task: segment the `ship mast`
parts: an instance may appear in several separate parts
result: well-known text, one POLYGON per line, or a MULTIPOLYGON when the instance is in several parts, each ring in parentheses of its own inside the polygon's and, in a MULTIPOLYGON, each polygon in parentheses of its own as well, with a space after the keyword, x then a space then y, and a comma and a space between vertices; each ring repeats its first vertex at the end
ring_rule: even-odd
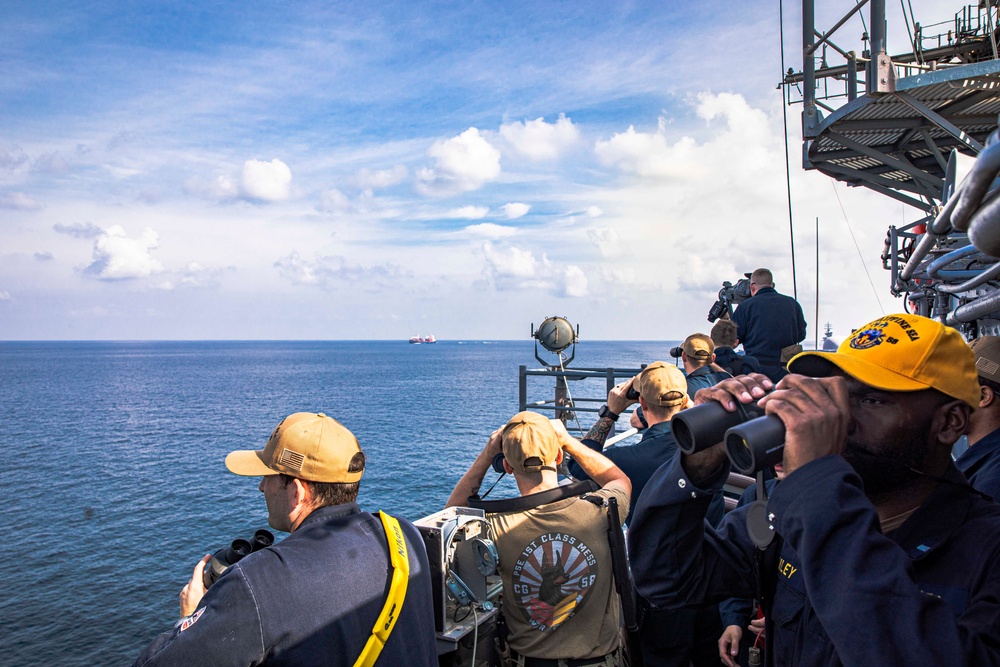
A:
POLYGON ((889 289, 894 296, 904 296, 907 310, 942 320, 962 330, 968 336, 1000 333, 1000 284, 989 271, 998 261, 971 245, 967 233, 953 229, 942 212, 958 185, 959 162, 982 154, 988 135, 997 128, 997 113, 1000 108, 1000 61, 997 50, 997 0, 988 0, 979 7, 965 7, 949 21, 925 27, 902 8, 910 50, 889 57, 885 0, 864 0, 847 6, 847 12, 825 31, 816 30, 815 0, 802 0, 802 69, 785 73, 783 83, 787 104, 802 104, 803 169, 818 171, 850 186, 865 187, 915 208, 918 219, 901 227, 889 226, 882 258, 884 268, 890 272, 889 289), (845 28, 863 28, 860 51, 841 47, 845 28), (867 25, 862 9, 868 7, 867 25))

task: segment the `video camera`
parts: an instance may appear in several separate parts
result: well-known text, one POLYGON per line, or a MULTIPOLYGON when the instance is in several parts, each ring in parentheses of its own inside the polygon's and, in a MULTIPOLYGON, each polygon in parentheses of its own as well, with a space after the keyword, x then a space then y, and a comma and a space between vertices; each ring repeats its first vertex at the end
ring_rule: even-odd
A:
POLYGON ((736 402, 737 410, 729 413, 720 403, 712 401, 682 411, 672 418, 672 430, 681 451, 687 455, 706 449, 724 440, 727 454, 735 471, 745 475, 753 476, 759 471, 773 466, 781 462, 784 448, 785 428, 783 422, 775 416, 765 416, 757 401, 746 405, 736 402))
POLYGON ((733 313, 733 304, 739 304, 750 298, 751 294, 750 289, 750 281, 751 273, 745 273, 745 278, 738 280, 735 285, 728 281, 724 281, 723 286, 718 295, 718 299, 712 306, 708 314, 708 321, 713 323, 726 312, 731 317, 733 313))
POLYGON ((212 555, 211 559, 204 569, 203 582, 206 589, 216 582, 221 575, 232 565, 251 553, 271 546, 274 542, 274 535, 266 529, 258 529, 250 540, 238 539, 234 540, 229 547, 225 547, 218 550, 212 555))

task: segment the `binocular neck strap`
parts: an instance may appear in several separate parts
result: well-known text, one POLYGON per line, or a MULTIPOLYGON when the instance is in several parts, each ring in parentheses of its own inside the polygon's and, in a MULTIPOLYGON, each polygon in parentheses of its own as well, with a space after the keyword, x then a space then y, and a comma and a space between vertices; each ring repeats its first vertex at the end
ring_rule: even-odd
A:
POLYGON ((378 512, 386 535, 392 572, 390 586, 386 601, 373 627, 372 633, 353 667, 372 667, 375 663, 384 647, 398 619, 407 591, 410 567, 406 542, 399 521, 384 512, 378 512))

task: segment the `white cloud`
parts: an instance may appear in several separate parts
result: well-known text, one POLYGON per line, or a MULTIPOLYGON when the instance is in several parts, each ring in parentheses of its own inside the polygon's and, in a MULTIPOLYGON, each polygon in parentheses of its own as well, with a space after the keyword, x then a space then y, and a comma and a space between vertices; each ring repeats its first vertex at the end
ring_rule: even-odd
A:
POLYGON ((184 287, 198 288, 207 287, 216 287, 220 285, 220 277, 224 269, 206 267, 196 262, 188 262, 180 271, 179 286, 184 287))
POLYGON ((461 208, 451 210, 445 213, 443 217, 449 219, 461 219, 476 220, 484 218, 489 212, 489 208, 487 207, 469 205, 461 208))
POLYGON ((629 266, 613 266, 604 267, 601 272, 601 278, 604 282, 622 287, 629 288, 636 284, 636 279, 635 270, 629 266))
POLYGON ((426 154, 435 160, 434 167, 423 167, 417 173, 417 188, 422 194, 435 195, 448 195, 475 190, 498 178, 501 172, 500 159, 500 152, 481 135, 478 129, 473 127, 452 139, 436 141, 426 154))
POLYGON ((207 181, 194 177, 187 180, 184 184, 184 189, 187 193, 212 200, 232 200, 240 197, 240 186, 231 176, 223 174, 207 181))
POLYGON ((305 285, 314 285, 319 284, 320 280, 318 276, 315 264, 309 262, 304 259, 296 252, 292 252, 291 254, 276 261, 274 265, 283 277, 294 284, 305 285))
POLYGON ((409 175, 408 169, 402 165, 397 165, 389 169, 383 170, 375 170, 363 169, 356 173, 351 182, 357 187, 364 190, 372 190, 388 188, 403 182, 409 175))
POLYGON ((500 128, 500 134, 512 149, 516 153, 531 160, 554 160, 578 143, 580 136, 578 128, 561 113, 556 123, 546 123, 543 118, 527 121, 503 124, 500 128))
POLYGON ((150 251, 158 247, 159 236, 152 228, 146 228, 138 238, 132 239, 128 237, 124 229, 117 224, 108 228, 94 242, 92 263, 85 269, 85 273, 92 275, 102 280, 121 280, 147 277, 163 270, 161 263, 150 255, 150 251))
POLYGON ((64 174, 70 171, 70 164, 59 152, 51 152, 39 156, 35 161, 33 167, 40 172, 50 174, 64 174))
POLYGON ((602 209, 596 206, 590 206, 586 208, 585 214, 589 217, 599 217, 604 214, 602 209))
POLYGON ((503 205, 501 208, 506 218, 512 220, 520 218, 527 214, 530 210, 531 206, 527 204, 515 202, 511 202, 503 205))
POLYGON ((19 210, 37 210, 43 208, 42 204, 22 192, 14 192, 0 195, 0 208, 5 208, 19 210))
POLYGON ((669 145, 664 133, 665 125, 661 118, 660 129, 655 133, 636 132, 634 126, 630 126, 625 133, 616 134, 609 140, 596 142, 595 151, 600 161, 623 172, 649 178, 690 179, 703 175, 704 171, 697 161, 696 141, 688 137, 683 137, 675 145, 669 145))
POLYGON ((582 269, 574 265, 564 267, 561 272, 563 295, 569 297, 583 297, 587 295, 588 291, 588 281, 582 269))
POLYGON ((329 189, 321 193, 320 200, 319 210, 332 213, 337 213, 348 212, 353 208, 350 198, 339 189, 329 189))
POLYGON ((312 260, 304 259, 298 252, 294 251, 288 255, 277 260, 274 264, 281 276, 293 284, 324 287, 334 287, 338 283, 348 283, 355 289, 361 289, 367 292, 376 292, 386 288, 397 287, 409 281, 413 275, 407 269, 391 263, 369 266, 350 263, 342 256, 317 256, 312 260))
POLYGON ((718 173, 732 174, 737 161, 742 165, 747 163, 761 165, 769 162, 769 144, 774 138, 765 114, 761 110, 752 108, 741 95, 730 93, 701 93, 691 99, 697 115, 706 121, 722 120, 726 127, 720 132, 716 132, 710 141, 700 145, 693 137, 684 136, 672 144, 667 139, 667 118, 659 118, 657 131, 649 133, 637 132, 633 126, 605 141, 598 141, 595 146, 595 153, 601 162, 624 173, 650 179, 691 182, 704 180, 708 176, 718 173), (734 157, 731 140, 738 139, 739 155, 734 157))
POLYGON ((591 242, 598 250, 602 258, 607 259, 616 259, 624 256, 624 247, 622 243, 621 238, 616 229, 610 227, 606 228, 592 228, 587 230, 587 235, 591 242))
POLYGON ((13 171, 24 165, 28 160, 28 156, 18 144, 0 143, 0 169, 13 171))
POLYGON ((276 158, 269 162, 254 160, 246 161, 242 170, 241 185, 243 194, 252 199, 270 202, 283 200, 289 197, 292 174, 288 166, 280 160, 276 158))
POLYGON ((519 230, 515 227, 511 227, 490 223, 480 223, 480 224, 468 226, 464 228, 463 232, 468 235, 473 237, 491 239, 497 239, 516 235, 519 230))
POLYGON ((53 229, 56 233, 72 236, 76 238, 96 238, 104 234, 105 230, 94 224, 89 222, 87 223, 75 223, 67 224, 57 223, 53 225, 53 229))
POLYGON ((544 253, 538 261, 531 252, 514 246, 498 248, 488 241, 482 245, 486 264, 483 271, 487 282, 497 290, 543 290, 560 297, 582 297, 588 294, 588 281, 582 269, 574 265, 564 265, 550 261, 544 253))
POLYGON ((8 301, 12 298, 9 292, 1 290, 0 291, 0 301, 8 301))

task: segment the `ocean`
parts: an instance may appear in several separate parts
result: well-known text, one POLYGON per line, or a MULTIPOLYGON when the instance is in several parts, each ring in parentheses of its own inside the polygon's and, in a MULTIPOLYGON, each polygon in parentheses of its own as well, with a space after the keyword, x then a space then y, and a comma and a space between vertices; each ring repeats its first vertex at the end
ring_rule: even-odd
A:
MULTIPOLYGON (((357 435, 368 460, 359 500, 366 510, 383 510, 413 520, 441 509, 453 487, 494 430, 516 412, 518 405, 518 366, 539 367, 530 341, 442 341, 430 346, 394 342, 0 342, 0 449, 8 458, 0 470, 6 538, 0 552, 0 662, 6 665, 129 665, 142 648, 177 620, 177 595, 200 557, 266 526, 266 510, 255 479, 233 476, 223 467, 230 450, 262 448, 272 428, 287 414, 300 411, 324 412, 340 421, 357 435)), ((570 367, 636 367, 662 358, 678 342, 583 341, 570 367)), ((587 380, 569 385, 574 395, 596 398, 605 392, 602 381, 587 380)), ((551 398, 552 379, 530 378, 528 400, 551 398)), ((509 478, 503 480, 491 497, 517 494, 509 478)), ((585 429, 595 416, 580 415, 585 429)))

